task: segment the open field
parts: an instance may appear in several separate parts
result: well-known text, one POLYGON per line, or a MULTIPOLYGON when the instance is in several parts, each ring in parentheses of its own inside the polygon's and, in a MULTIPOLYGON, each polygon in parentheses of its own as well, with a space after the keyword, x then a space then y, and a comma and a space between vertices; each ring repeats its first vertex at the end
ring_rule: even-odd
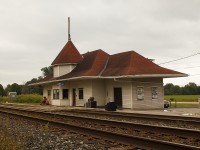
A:
POLYGON ((170 101, 171 98, 175 99, 172 101, 181 102, 198 102, 198 98, 200 98, 200 95, 166 95, 165 94, 164 99, 170 101))
POLYGON ((191 107, 198 108, 200 105, 198 102, 178 102, 174 103, 176 102, 171 102, 171 107, 191 107))

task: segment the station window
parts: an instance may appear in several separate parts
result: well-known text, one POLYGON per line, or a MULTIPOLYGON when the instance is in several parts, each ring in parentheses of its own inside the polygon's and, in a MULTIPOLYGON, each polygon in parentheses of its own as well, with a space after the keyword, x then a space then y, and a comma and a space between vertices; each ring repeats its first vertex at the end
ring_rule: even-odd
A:
POLYGON ((158 87, 153 87, 151 88, 152 96, 152 100, 158 99, 158 87))
POLYGON ((69 97, 69 90, 67 89, 63 89, 63 99, 68 99, 69 97))
POLYGON ((79 88, 79 99, 83 99, 84 97, 83 88, 79 88))
POLYGON ((53 89, 53 99, 59 99, 59 89, 53 89))

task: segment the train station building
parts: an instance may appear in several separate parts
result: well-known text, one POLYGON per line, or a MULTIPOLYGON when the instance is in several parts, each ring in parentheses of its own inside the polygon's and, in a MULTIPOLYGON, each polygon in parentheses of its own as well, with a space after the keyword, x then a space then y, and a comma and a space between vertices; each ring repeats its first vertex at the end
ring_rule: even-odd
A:
POLYGON ((52 63, 53 73, 48 76, 31 85, 43 85, 43 95, 47 97, 51 102, 52 105, 63 106, 84 106, 91 97, 97 102, 97 106, 105 106, 109 102, 116 102, 117 106, 122 108, 141 109, 162 109, 163 107, 164 92, 163 83, 163 78, 180 77, 185 77, 187 74, 164 68, 156 64, 152 61, 132 50, 111 55, 100 49, 85 53, 81 55, 73 43, 70 38, 52 63))

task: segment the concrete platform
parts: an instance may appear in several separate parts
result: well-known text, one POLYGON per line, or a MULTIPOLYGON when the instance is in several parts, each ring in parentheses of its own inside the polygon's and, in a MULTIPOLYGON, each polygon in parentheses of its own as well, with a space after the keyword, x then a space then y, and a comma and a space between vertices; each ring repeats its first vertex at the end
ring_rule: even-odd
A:
POLYGON ((151 114, 162 115, 167 115, 182 116, 200 117, 200 108, 166 108, 168 109, 158 110, 133 110, 129 109, 117 110, 117 112, 121 112, 134 113, 151 114))

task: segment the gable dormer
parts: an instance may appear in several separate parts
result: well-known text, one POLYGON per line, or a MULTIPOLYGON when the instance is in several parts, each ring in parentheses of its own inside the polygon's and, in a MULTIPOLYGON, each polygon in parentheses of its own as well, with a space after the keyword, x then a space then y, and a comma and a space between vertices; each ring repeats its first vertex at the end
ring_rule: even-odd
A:
POLYGON ((51 65, 53 66, 53 76, 56 77, 57 77, 67 74, 72 71, 81 60, 82 60, 82 56, 81 55, 77 49, 72 42, 72 41, 69 40, 60 52, 52 63, 51 65))

